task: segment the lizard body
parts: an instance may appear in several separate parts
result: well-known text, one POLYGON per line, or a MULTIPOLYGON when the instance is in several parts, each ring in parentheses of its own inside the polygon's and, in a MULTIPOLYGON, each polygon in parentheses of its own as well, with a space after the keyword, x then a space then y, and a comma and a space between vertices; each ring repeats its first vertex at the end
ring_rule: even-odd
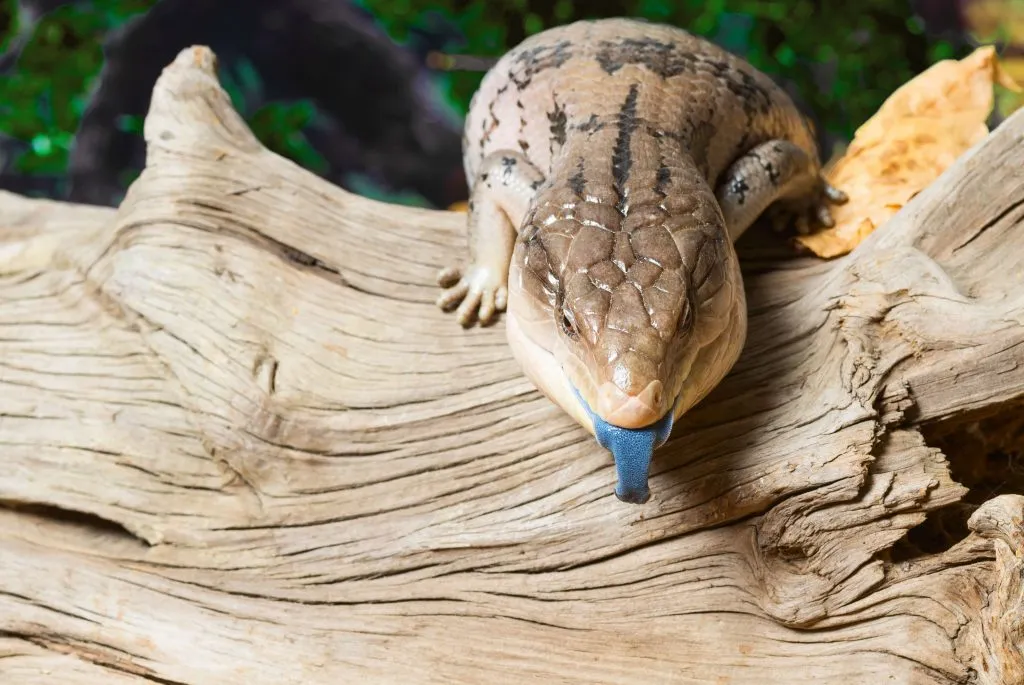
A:
POLYGON ((507 333, 512 352, 530 380, 613 452, 619 477, 615 495, 627 502, 644 502, 649 496, 647 480, 652 451, 667 439, 673 422, 719 383, 738 358, 746 333, 746 307, 738 261, 732 243, 768 206, 782 216, 795 215, 801 228, 810 220, 831 225, 827 201, 842 202, 846 197, 823 180, 811 129, 788 96, 766 76, 724 50, 677 28, 624 19, 575 22, 534 35, 504 55, 486 75, 472 101, 464 127, 464 166, 470 183, 468 268, 448 268, 439 275, 441 308, 456 307, 461 324, 487 323, 507 307, 507 333))

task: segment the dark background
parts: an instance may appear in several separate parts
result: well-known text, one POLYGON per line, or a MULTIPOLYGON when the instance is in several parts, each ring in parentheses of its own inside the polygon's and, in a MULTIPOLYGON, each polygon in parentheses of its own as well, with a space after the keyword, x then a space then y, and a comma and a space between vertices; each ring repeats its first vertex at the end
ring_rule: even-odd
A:
MULTIPOLYGON (((1020 42, 1003 28, 1023 21, 1022 0, 678 0, 486 0, 2 0, 0 11, 0 187, 25 194, 115 205, 145 162, 140 130, 154 80, 181 49, 193 44, 209 44, 220 58, 221 79, 239 110, 265 145, 347 189, 396 202, 443 207, 466 198, 460 155, 461 119, 485 68, 509 47, 543 28, 581 18, 635 16, 681 26, 720 43, 779 80, 817 122, 824 157, 841 148, 891 91, 939 59, 964 56, 980 43, 996 43, 1007 60, 1021 60, 1020 42)), ((1003 100, 1004 113, 1020 101, 1003 100)))

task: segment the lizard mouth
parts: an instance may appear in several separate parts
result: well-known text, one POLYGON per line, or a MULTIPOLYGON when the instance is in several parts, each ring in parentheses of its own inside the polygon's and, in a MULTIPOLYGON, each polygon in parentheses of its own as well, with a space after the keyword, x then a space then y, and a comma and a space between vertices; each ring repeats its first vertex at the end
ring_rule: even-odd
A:
POLYGON ((528 331, 533 328, 529 319, 521 322, 511 301, 515 294, 510 294, 510 304, 506 313, 506 331, 513 355, 526 375, 541 392, 595 436, 599 445, 612 452, 617 471, 616 497, 623 502, 641 504, 649 500, 648 474, 654 450, 665 443, 673 427, 675 413, 682 398, 682 393, 666 408, 663 402, 664 389, 660 381, 653 381, 638 395, 631 397, 616 387, 612 390, 605 384, 597 388, 596 401, 600 412, 594 410, 571 381, 554 353, 537 342, 528 331))
POLYGON ((577 390, 576 397, 593 421, 595 437, 600 445, 612 452, 615 461, 618 481, 615 490, 616 497, 624 502, 638 504, 648 501, 650 494, 648 482, 650 465, 654 450, 666 442, 671 432, 674 421, 674 413, 671 408, 660 417, 646 425, 633 427, 625 427, 610 423, 593 411, 577 390))
POLYGON ((659 421, 671 407, 666 407, 663 403, 665 393, 663 383, 659 380, 652 380, 640 393, 633 395, 627 394, 612 382, 606 382, 599 386, 597 393, 597 414, 610 424, 628 429, 637 429, 646 427, 659 421))

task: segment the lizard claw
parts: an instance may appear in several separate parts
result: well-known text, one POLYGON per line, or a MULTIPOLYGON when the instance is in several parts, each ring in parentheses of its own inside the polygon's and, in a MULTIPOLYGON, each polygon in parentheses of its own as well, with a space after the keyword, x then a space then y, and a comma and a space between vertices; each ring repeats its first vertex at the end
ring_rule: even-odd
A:
POLYGON ((848 195, 841 190, 833 186, 827 181, 823 179, 823 193, 829 201, 835 204, 845 204, 849 199, 848 195))
POLYGON ((830 228, 834 227, 835 223, 834 219, 828 206, 822 203, 817 209, 815 217, 818 223, 825 228, 830 228))
POLYGON ((779 202, 768 210, 774 231, 781 232, 790 226, 795 226, 798 235, 806 235, 812 232, 815 225, 829 229, 836 224, 831 212, 830 205, 840 205, 846 203, 849 198, 844 192, 833 186, 822 177, 818 192, 803 198, 779 202))
POLYGON ((458 305, 455 317, 463 327, 471 326, 475 318, 482 326, 494 322, 497 312, 504 311, 507 305, 507 286, 493 270, 485 267, 473 265, 463 274, 458 268, 450 267, 441 271, 438 275, 438 283, 444 290, 437 299, 437 304, 443 311, 450 311, 458 305))

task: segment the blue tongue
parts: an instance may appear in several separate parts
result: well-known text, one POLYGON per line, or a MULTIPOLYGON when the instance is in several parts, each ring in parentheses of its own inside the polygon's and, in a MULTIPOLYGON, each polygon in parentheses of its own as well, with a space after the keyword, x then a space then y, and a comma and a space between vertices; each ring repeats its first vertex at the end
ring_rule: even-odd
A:
POLYGON ((615 494, 621 501, 637 504, 645 503, 650 497, 648 482, 650 464, 654 449, 662 445, 668 439, 673 423, 673 412, 669 411, 664 417, 652 425, 638 429, 628 429, 610 424, 593 412, 577 391, 577 397, 593 421, 597 440, 600 445, 612 452, 616 466, 618 482, 615 489, 615 494))

